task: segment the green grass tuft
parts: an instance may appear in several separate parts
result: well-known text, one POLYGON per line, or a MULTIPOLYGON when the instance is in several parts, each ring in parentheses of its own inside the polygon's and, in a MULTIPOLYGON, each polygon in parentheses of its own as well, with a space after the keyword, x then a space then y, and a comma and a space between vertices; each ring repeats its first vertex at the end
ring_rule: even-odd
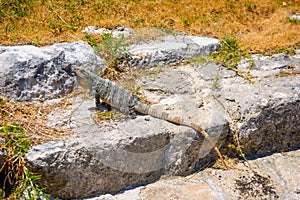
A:
POLYGON ((43 189, 41 189, 35 186, 34 181, 38 180, 40 177, 29 172, 28 168, 26 167, 25 162, 24 156, 29 151, 30 145, 29 137, 24 134, 24 129, 19 125, 15 123, 11 125, 5 124, 0 127, 0 137, 4 139, 5 142, 0 144, 0 147, 2 151, 6 152, 4 163, 0 170, 1 179, 0 177, 0 199, 4 198, 21 199, 36 199, 42 196, 49 200, 49 195, 43 193, 43 189))

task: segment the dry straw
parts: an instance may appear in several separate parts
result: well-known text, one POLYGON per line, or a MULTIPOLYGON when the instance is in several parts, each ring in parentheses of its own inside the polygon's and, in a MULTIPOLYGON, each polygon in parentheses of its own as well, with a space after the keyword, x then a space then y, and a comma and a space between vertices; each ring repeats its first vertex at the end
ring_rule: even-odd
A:
POLYGON ((91 25, 101 27, 113 28, 117 26, 127 26, 132 28, 153 27, 167 28, 176 31, 183 31, 188 34, 212 37, 222 38, 229 35, 236 37, 244 49, 254 52, 274 51, 278 48, 299 48, 300 40, 300 27, 299 23, 292 23, 287 18, 292 14, 300 12, 300 7, 299 0, 291 0, 286 2, 275 0, 268 0, 264 1, 256 0, 229 0, 209 1, 179 0, 113 0, 109 1, 91 0, 75 0, 69 1, 59 0, 55 1, 51 0, 28 0, 18 1, 18 0, 13 3, 2 3, 0 10, 0 44, 12 45, 19 44, 24 44, 45 45, 65 41, 85 40, 85 34, 81 32, 86 26, 91 25))

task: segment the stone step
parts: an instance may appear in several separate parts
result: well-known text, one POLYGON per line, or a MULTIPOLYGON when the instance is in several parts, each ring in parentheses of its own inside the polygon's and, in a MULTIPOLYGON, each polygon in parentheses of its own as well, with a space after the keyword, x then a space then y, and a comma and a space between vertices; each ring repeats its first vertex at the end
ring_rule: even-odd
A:
POLYGON ((242 199, 273 199, 292 200, 300 199, 300 168, 298 167, 300 163, 300 150, 281 153, 278 153, 268 156, 248 161, 247 163, 241 161, 235 165, 233 169, 228 170, 208 168, 186 177, 176 177, 176 176, 165 178, 151 184, 133 189, 126 190, 121 193, 114 195, 109 194, 87 199, 90 200, 146 200, 169 199, 191 200, 206 199, 224 200, 229 199, 235 200, 242 199))
MULTIPOLYGON (((63 198, 83 198, 108 193, 113 194, 128 188, 147 184, 157 181, 163 176, 186 176, 217 160, 216 154, 208 142, 199 134, 191 128, 180 126, 147 116, 139 116, 135 119, 99 124, 92 119, 94 107, 93 99, 82 101, 78 97, 73 106, 72 127, 79 133, 76 137, 69 140, 46 143, 35 147, 26 155, 31 170, 42 174, 41 186, 46 188, 50 194, 63 198)), ((254 83, 250 83, 227 68, 221 68, 214 64, 186 66, 159 73, 156 78, 144 77, 141 81, 141 85, 148 99, 158 102, 159 109, 184 118, 198 124, 206 130, 222 149, 223 154, 234 154, 244 153, 246 157, 253 159, 279 152, 300 148, 300 99, 300 83, 299 74, 290 73, 300 69, 298 54, 291 57, 294 63, 294 68, 280 66, 266 70, 259 66, 253 67, 260 76, 253 77, 254 83), (290 76, 281 76, 278 69, 286 71, 290 76), (235 140, 240 141, 238 146, 235 140)), ((248 179, 258 179, 265 180, 253 173, 248 179)), ((199 187, 207 187, 207 183, 199 187)))

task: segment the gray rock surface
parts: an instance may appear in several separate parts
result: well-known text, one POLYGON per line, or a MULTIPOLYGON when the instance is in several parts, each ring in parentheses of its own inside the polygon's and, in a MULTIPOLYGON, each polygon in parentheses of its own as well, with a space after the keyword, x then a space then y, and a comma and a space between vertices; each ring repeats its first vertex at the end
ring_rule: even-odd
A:
POLYGON ((217 39, 201 37, 193 36, 187 36, 180 35, 176 36, 164 36, 161 41, 154 41, 147 44, 135 44, 130 46, 129 49, 130 56, 128 60, 129 66, 135 66, 139 68, 145 68, 150 67, 163 66, 189 60, 196 56, 203 55, 207 55, 212 52, 216 51, 220 47, 220 43, 217 39))
POLYGON ((271 153, 275 151, 282 151, 300 147, 300 134, 299 136, 300 124, 299 122, 300 118, 300 89, 299 77, 295 77, 285 77, 262 80, 254 85, 255 87, 247 85, 239 85, 235 87, 230 87, 231 81, 225 80, 222 83, 221 98, 224 106, 236 127, 235 131, 238 133, 239 142, 243 145, 244 153, 248 156, 260 156, 271 153))
POLYGON ((72 75, 71 67, 74 65, 81 65, 93 71, 99 70, 104 67, 104 62, 100 57, 96 55, 90 46, 86 42, 78 41, 80 42, 66 43, 62 43, 40 48, 31 45, 21 46, 0 46, 0 93, 8 97, 9 99, 30 101, 33 100, 43 100, 55 98, 65 95, 73 91, 75 78, 72 75))
MULTIPOLYGON (((250 157, 261 156, 276 152, 295 149, 300 147, 299 138, 300 122, 300 80, 299 76, 300 62, 300 53, 298 50, 296 55, 280 54, 269 56, 254 56, 255 66, 250 72, 254 77, 255 84, 248 84, 242 81, 238 84, 235 83, 241 78, 230 78, 220 79, 218 82, 220 90, 215 94, 224 106, 230 117, 231 124, 234 124, 236 128, 234 129, 238 134, 239 142, 243 145, 244 153, 250 157)), ((243 65, 238 68, 242 69, 243 65)))
POLYGON ((239 162, 233 166, 234 168, 227 170, 208 168, 187 177, 179 177, 175 176, 162 179, 149 185, 125 191, 115 195, 102 195, 88 200, 146 200, 169 199, 191 200, 192 199, 206 199, 225 200, 229 199, 233 200, 248 199, 250 200, 263 199, 300 200, 300 168, 298 167, 300 163, 300 150, 283 153, 277 153, 270 156, 248 161, 248 163, 239 162))
MULTIPOLYGON (((93 119, 94 104, 92 100, 83 101, 79 98, 74 101, 72 126, 78 133, 75 138, 58 142, 47 143, 33 148, 27 155, 30 170, 42 174, 42 180, 38 183, 53 195, 63 198, 84 198, 100 194, 109 193, 113 194, 124 189, 150 183, 160 179, 163 175, 188 175, 216 159, 215 153, 207 142, 191 128, 179 126, 147 116, 139 116, 135 119, 123 121, 113 121, 97 124, 93 119)), ((197 123, 203 127, 214 139, 221 146, 225 144, 238 144, 234 141, 238 139, 244 153, 250 158, 300 148, 300 101, 299 54, 298 50, 296 55, 292 56, 279 54, 270 58, 260 58, 260 60, 270 59, 270 67, 276 58, 281 59, 293 60, 293 67, 279 67, 289 75, 281 76, 276 66, 264 69, 261 65, 257 65, 254 69, 258 75, 252 79, 256 82, 251 84, 231 71, 212 64, 204 66, 185 66, 159 73, 155 79, 146 77, 141 80, 141 85, 145 90, 145 95, 152 101, 158 102, 161 109, 197 123)), ((245 196, 260 198, 275 199, 279 196, 296 196, 298 192, 291 183, 287 188, 292 192, 282 191, 278 189, 282 183, 275 183, 274 177, 270 180, 263 170, 271 169, 280 161, 266 159, 258 163, 258 167, 251 167, 258 172, 248 171, 245 177, 236 171, 221 171, 221 176, 233 177, 239 184, 238 189, 230 186, 228 190, 240 191, 240 197, 222 190, 212 179, 220 176, 213 174, 203 183, 199 180, 200 188, 206 188, 211 187, 208 197, 220 199, 239 199, 245 196), (248 191, 247 186, 248 182, 253 188, 258 187, 253 191, 248 191), (266 161, 274 164, 263 166, 266 161)), ((240 153, 224 145, 223 153, 240 153)), ((283 168, 276 171, 280 174, 286 173, 283 168)), ((173 191, 185 191, 175 187, 173 191)), ((173 182, 166 184, 173 188, 173 182)), ((193 188, 199 183, 191 183, 193 188)), ((185 185, 180 180, 178 185, 185 185)), ((283 160, 280 164, 285 165, 283 160)))
POLYGON ((299 14, 294 14, 289 17, 290 19, 291 20, 296 22, 300 22, 300 14, 298 13, 299 14))

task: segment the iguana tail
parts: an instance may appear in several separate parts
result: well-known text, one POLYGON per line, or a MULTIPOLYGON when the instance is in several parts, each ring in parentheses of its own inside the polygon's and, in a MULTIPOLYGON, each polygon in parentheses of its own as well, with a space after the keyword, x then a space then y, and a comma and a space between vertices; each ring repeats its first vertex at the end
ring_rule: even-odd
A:
POLYGON ((171 116, 167 113, 157 109, 159 109, 160 108, 156 108, 152 105, 149 105, 141 103, 142 102, 137 102, 136 107, 135 105, 135 110, 143 114, 147 114, 153 117, 165 120, 176 124, 185 126, 193 128, 195 130, 206 138, 214 149, 218 155, 222 162, 226 169, 227 168, 228 170, 228 167, 223 157, 215 143, 212 139, 209 134, 198 125, 194 123, 189 123, 183 120, 183 118, 171 116))

